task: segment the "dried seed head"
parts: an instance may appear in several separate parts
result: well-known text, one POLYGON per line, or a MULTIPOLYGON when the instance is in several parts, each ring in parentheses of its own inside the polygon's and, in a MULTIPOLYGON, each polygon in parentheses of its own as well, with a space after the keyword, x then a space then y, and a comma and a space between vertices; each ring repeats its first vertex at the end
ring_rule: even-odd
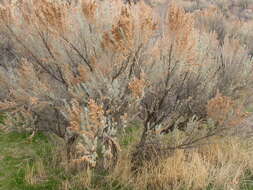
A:
POLYGON ((12 14, 12 9, 10 5, 4 6, 0 5, 0 25, 1 23, 3 24, 7 24, 7 25, 12 23, 13 19, 12 14))
POLYGON ((92 128, 96 130, 97 130, 102 127, 103 127, 104 123, 103 116, 104 118, 104 114, 103 107, 96 104, 96 102, 92 99, 90 99, 88 103, 89 113, 89 118, 92 125, 92 128))
POLYGON ((104 48, 108 48, 113 50, 113 51, 125 53, 129 52, 129 50, 133 47, 134 39, 134 28, 133 17, 130 12, 128 7, 122 7, 120 16, 118 21, 116 25, 113 25, 111 32, 105 32, 103 36, 103 40, 102 45, 104 48))
POLYGON ((139 3, 140 9, 139 13, 140 23, 140 31, 144 42, 147 42, 154 33, 157 28, 157 22, 155 22, 153 14, 153 10, 142 1, 139 3))
POLYGON ((189 13, 185 13, 184 9, 180 7, 179 8, 176 4, 172 3, 169 10, 168 17, 168 23, 167 21, 168 29, 168 33, 167 35, 170 40, 175 46, 176 51, 179 55, 183 55, 185 57, 185 61, 188 63, 192 64, 197 56, 196 50, 195 50, 197 43, 195 36, 196 34, 194 27, 194 20, 193 15, 189 13))
POLYGON ((97 3, 95 1, 89 0, 82 0, 81 7, 82 5, 82 11, 84 15, 87 19, 88 21, 92 23, 93 22, 95 21, 95 14, 98 7, 97 3))
POLYGON ((241 110, 231 98, 226 96, 221 95, 218 91, 216 95, 216 96, 210 100, 209 101, 207 105, 207 113, 208 117, 209 117, 215 121, 216 121, 221 125, 235 126, 239 124, 245 116, 245 113, 241 111, 241 110))
POLYGON ((129 89, 130 89, 132 93, 135 98, 141 98, 144 94, 144 89, 146 85, 146 83, 144 79, 140 79, 136 78, 132 80, 129 84, 129 89))
POLYGON ((68 129, 72 130, 70 131, 80 132, 81 128, 80 123, 81 125, 81 120, 80 115, 83 110, 82 109, 78 102, 74 100, 72 100, 71 105, 71 107, 67 110, 69 114, 69 119, 70 121, 68 129))
POLYGON ((53 2, 46 0, 41 0, 36 3, 35 4, 35 13, 38 19, 40 25, 44 26, 46 29, 50 29, 50 31, 57 32, 64 32, 66 29, 66 20, 67 12, 66 5, 62 3, 53 2))

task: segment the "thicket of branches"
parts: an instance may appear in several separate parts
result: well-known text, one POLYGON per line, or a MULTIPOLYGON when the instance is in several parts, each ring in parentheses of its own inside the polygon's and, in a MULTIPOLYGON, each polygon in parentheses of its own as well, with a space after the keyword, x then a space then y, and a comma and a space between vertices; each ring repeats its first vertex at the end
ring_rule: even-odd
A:
POLYGON ((117 135, 123 133, 132 121, 140 120, 143 130, 139 144, 133 154, 134 169, 140 166, 142 161, 150 160, 171 150, 189 148, 207 142, 209 138, 215 135, 222 135, 229 129, 235 129, 245 116, 244 107, 250 100, 248 96, 252 91, 253 73, 252 59, 247 46, 243 46, 241 38, 231 32, 222 31, 217 23, 213 23, 211 15, 221 16, 219 10, 210 8, 202 11, 189 13, 175 3, 169 3, 164 19, 160 15, 142 1, 135 4, 126 4, 119 0, 100 1, 82 0, 72 4, 57 1, 39 0, 22 0, 13 4, 5 3, 0 8, 0 16, 1 34, 10 45, 9 53, 13 55, 12 59, 0 64, 0 86, 3 93, 0 105, 0 112, 10 113, 9 125, 18 128, 29 128, 33 131, 44 130, 51 131, 65 139, 70 163, 78 166, 91 167, 98 165, 98 154, 102 153, 102 166, 107 169, 114 167, 117 162, 120 151, 117 135), (182 132, 181 139, 173 140, 175 136, 170 134, 182 132), (170 135, 170 143, 164 143, 163 138, 170 135))

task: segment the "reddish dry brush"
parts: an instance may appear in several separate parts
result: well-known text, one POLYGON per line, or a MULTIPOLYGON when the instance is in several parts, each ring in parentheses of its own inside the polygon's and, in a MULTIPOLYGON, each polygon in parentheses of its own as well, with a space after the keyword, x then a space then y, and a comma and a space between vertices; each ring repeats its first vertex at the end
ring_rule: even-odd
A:
MULTIPOLYGON (((193 13, 187 13, 174 3, 169 6, 164 23, 165 28, 161 27, 162 18, 156 18, 152 8, 141 2, 133 6, 126 5, 119 1, 108 1, 104 2, 84 0, 75 5, 48 1, 23 0, 18 6, 12 5, 6 5, 1 8, 1 23, 3 32, 13 41, 17 62, 14 67, 0 68, 0 85, 8 91, 7 101, 0 104, 2 110, 13 110, 21 108, 35 120, 34 125, 39 123, 45 110, 54 110, 58 118, 64 118, 68 123, 61 127, 59 122, 54 128, 64 128, 63 136, 66 140, 70 162, 75 164, 82 163, 86 167, 95 167, 99 161, 97 153, 102 145, 102 164, 105 169, 116 165, 120 148, 117 142, 117 133, 124 130, 128 123, 137 119, 142 120, 143 128, 140 146, 150 145, 163 135, 179 130, 184 131, 191 130, 185 133, 187 139, 174 146, 161 143, 163 148, 155 146, 155 150, 185 148, 216 134, 219 130, 203 134, 190 127, 191 123, 202 121, 206 119, 208 115, 214 119, 218 119, 209 111, 221 108, 215 106, 215 93, 219 90, 224 96, 219 99, 226 109, 230 109, 229 102, 233 102, 245 89, 252 90, 252 68, 251 59, 247 54, 247 48, 242 47, 239 41, 228 36, 224 37, 224 44, 218 44, 214 38, 218 35, 209 32, 201 33, 195 26, 197 16, 193 13), (104 15, 103 19, 98 17, 104 15)), ((224 112, 222 118, 229 112, 224 112)))
POLYGON ((207 108, 207 114, 209 118, 218 123, 218 125, 226 127, 236 127, 246 118, 247 114, 245 111, 243 111, 241 106, 230 98, 231 97, 224 96, 218 92, 217 93, 213 98, 208 101, 207 108))
POLYGON ((88 0, 89 1, 85 0, 84 0, 82 2, 81 1, 82 11, 85 17, 92 23, 94 22, 96 11, 98 7, 98 5, 96 1, 88 0))
MULTIPOLYGON (((92 24, 95 10, 94 4, 86 9, 76 9, 79 7, 72 7, 62 3, 46 1, 39 2, 35 1, 22 1, 18 7, 12 7, 12 11, 15 12, 20 19, 11 24, 3 19, 3 25, 10 38, 14 40, 18 58, 27 60, 13 69, 14 74, 10 73, 6 74, 1 69, 2 82, 8 89, 13 91, 12 95, 8 97, 15 105, 19 105, 20 98, 24 99, 21 106, 37 116, 41 114, 24 100, 30 100, 38 102, 37 108, 44 99, 46 103, 42 106, 51 106, 55 109, 59 110, 59 114, 65 117, 69 124, 68 126, 59 126, 67 129, 65 136, 67 144, 69 150, 70 159, 82 161, 89 160, 88 165, 95 167, 97 158, 96 155, 97 148, 101 142, 104 147, 104 154, 113 156, 108 159, 116 160, 119 147, 114 139, 115 133, 118 129, 125 126, 127 124, 125 115, 137 106, 130 103, 135 101, 128 88, 129 81, 138 73, 133 63, 137 52, 131 52, 131 55, 127 55, 128 60, 117 58, 121 56, 109 55, 103 49, 99 43, 103 33, 96 33, 102 29, 92 24), (19 37, 25 34, 27 35, 25 39, 19 37), (27 17, 26 10, 30 13, 30 17, 27 17), (70 27, 76 27, 76 32, 70 33, 75 29, 70 27), (9 77, 17 77, 13 81, 9 77), (114 69, 113 65, 117 65, 114 69)), ((127 41, 131 41, 133 30, 128 28, 130 22, 127 11, 123 4, 119 4, 122 6, 121 19, 111 30, 115 38, 123 38, 120 33, 120 30, 125 30, 127 41)), ((120 47, 124 48, 123 43, 119 41, 120 47)))

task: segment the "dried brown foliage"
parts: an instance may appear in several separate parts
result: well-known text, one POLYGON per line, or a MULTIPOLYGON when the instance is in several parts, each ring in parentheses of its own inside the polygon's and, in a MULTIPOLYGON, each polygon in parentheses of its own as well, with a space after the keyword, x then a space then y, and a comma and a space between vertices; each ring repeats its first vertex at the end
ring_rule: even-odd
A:
POLYGON ((207 113, 208 117, 209 117, 215 121, 218 122, 219 125, 224 126, 232 127, 234 126, 238 126, 245 117, 246 115, 246 113, 244 113, 236 103, 237 102, 233 101, 230 97, 223 96, 218 92, 215 97, 208 101, 207 108, 207 113))
POLYGON ((236 125, 241 122, 232 123, 235 115, 239 117, 239 113, 231 116, 230 111, 238 111, 234 103, 236 101, 246 102, 247 94, 252 93, 252 59, 248 54, 248 50, 237 37, 223 31, 218 22, 219 18, 226 19, 215 9, 205 10, 199 14, 189 13, 172 1, 167 8, 165 19, 142 1, 134 5, 127 5, 120 1, 95 1, 84 0, 76 4, 69 4, 61 2, 45 0, 41 1, 29 0, 24 0, 15 5, 7 4, 0 8, 1 30, 13 43, 13 49, 16 59, 15 65, 4 67, 0 63, 0 86, 7 91, 6 100, 0 104, 0 109, 4 111, 22 110, 23 115, 33 121, 34 128, 41 120, 44 110, 54 110, 52 117, 67 119, 67 124, 63 126, 52 124, 53 128, 64 128, 64 134, 59 135, 65 138, 68 149, 69 161, 78 168, 78 164, 88 167, 98 167, 111 168, 115 166, 119 157, 120 147, 117 141, 117 136, 122 133, 131 121, 138 120, 142 121, 143 131, 138 150, 143 151, 142 146, 147 147, 161 137, 180 131, 186 136, 177 144, 167 144, 162 140, 157 149, 166 150, 184 149, 197 145, 222 131, 224 122, 230 120, 226 125, 236 125), (199 130, 209 116, 218 122, 217 126, 212 130, 205 129, 203 133, 199 130), (102 146, 102 159, 97 155, 102 146), (222 94, 215 96, 218 89, 222 94))
POLYGON ((133 94, 136 98, 140 98, 144 95, 145 81, 144 79, 139 79, 135 78, 134 80, 129 83, 129 88, 132 92, 133 94))
POLYGON ((43 28, 44 28, 49 31, 62 33, 66 30, 67 18, 66 20, 67 14, 67 5, 66 5, 62 3, 45 0, 41 0, 43 1, 39 1, 33 2, 34 10, 30 11, 35 15, 36 19, 35 21, 33 17, 34 16, 29 15, 25 12, 28 9, 23 9, 22 13, 24 14, 24 19, 28 20, 28 23, 34 22, 38 22, 38 24, 43 25, 38 27, 43 28))
POLYGON ((194 25, 195 24, 193 15, 189 13, 186 13, 183 8, 179 7, 175 4, 170 5, 170 10, 168 14, 168 38, 172 40, 177 52, 180 52, 180 55, 176 55, 179 56, 185 54, 186 56, 186 60, 189 64, 191 63, 195 63, 196 61, 194 60, 196 52, 195 50, 196 44, 196 39, 194 25))
POLYGON ((10 5, 8 6, 2 6, 1 4, 0 8, 0 12, 1 24, 3 21, 8 23, 10 24, 12 20, 11 6, 10 5))
POLYGON ((134 30, 133 19, 128 7, 122 7, 118 22, 117 23, 117 24, 113 26, 111 31, 112 39, 111 38, 109 33, 105 33, 103 39, 104 37, 104 41, 102 43, 103 47, 107 47, 110 48, 115 51, 128 52, 133 48, 133 34, 134 30))
POLYGON ((84 0, 82 2, 82 11, 85 16, 90 22, 94 22, 96 10, 98 5, 97 5, 96 1, 90 1, 92 0, 88 1, 84 0))

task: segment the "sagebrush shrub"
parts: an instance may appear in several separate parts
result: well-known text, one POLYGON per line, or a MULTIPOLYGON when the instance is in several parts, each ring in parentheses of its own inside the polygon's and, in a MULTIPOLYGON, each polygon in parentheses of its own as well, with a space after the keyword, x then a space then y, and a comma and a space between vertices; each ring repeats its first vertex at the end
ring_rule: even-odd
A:
MULTIPOLYGON (((117 162, 120 147, 117 141, 117 134, 123 131, 132 120, 142 120, 143 132, 140 142, 140 147, 148 144, 158 137, 169 134, 175 130, 187 131, 192 118, 203 121, 209 116, 215 117, 205 108, 218 91, 231 102, 237 99, 243 101, 248 98, 242 95, 245 91, 252 92, 252 61, 248 54, 247 47, 242 46, 239 39, 227 35, 225 26, 221 25, 225 18, 215 9, 210 9, 216 13, 209 18, 210 10, 205 10, 199 14, 189 13, 174 3, 170 3, 164 19, 143 1, 136 4, 125 4, 119 0, 112 1, 80 0, 73 4, 59 1, 47 1, 24 0, 11 4, 5 3, 0 9, 1 27, 1 32, 12 41, 16 59, 15 66, 0 67, 0 86, 8 92, 6 98, 0 105, 1 109, 25 116, 34 130, 38 129, 38 124, 41 119, 40 115, 47 108, 57 110, 51 117, 64 118, 68 122, 64 126, 58 125, 54 127, 65 128, 61 134, 65 138, 70 162, 74 165, 78 164, 88 167, 102 166, 106 168, 114 167, 117 162), (98 153, 103 155, 100 160, 98 153)), ((203 134, 198 133, 198 130, 188 134, 183 142, 174 146, 167 145, 162 149, 170 149, 185 148, 222 131, 216 128, 203 134)))

